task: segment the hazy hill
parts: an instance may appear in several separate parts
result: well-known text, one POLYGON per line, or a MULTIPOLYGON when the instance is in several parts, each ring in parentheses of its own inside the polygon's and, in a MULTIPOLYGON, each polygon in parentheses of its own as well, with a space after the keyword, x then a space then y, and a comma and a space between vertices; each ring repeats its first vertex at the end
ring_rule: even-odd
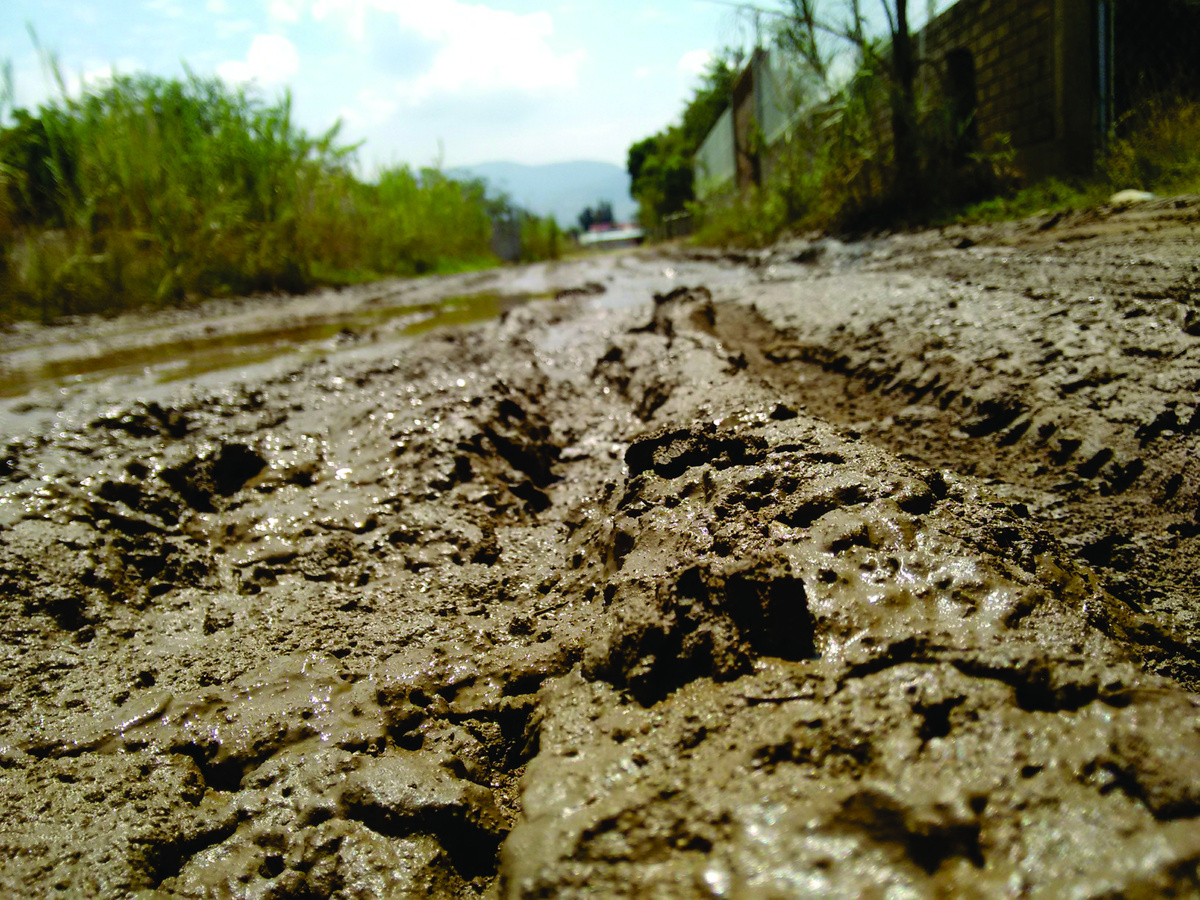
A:
POLYGON ((614 164, 599 162, 577 161, 532 166, 506 162, 493 162, 454 169, 448 174, 482 178, 495 190, 507 193, 516 204, 538 215, 553 215, 562 227, 577 225, 578 216, 586 207, 594 207, 600 200, 611 202, 617 221, 630 221, 636 210, 636 205, 629 193, 630 179, 626 171, 614 164))

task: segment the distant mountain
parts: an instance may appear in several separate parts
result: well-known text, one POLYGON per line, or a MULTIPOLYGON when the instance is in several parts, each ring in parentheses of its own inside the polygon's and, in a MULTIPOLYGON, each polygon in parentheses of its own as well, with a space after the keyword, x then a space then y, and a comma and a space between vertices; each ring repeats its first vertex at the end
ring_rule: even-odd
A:
POLYGON ((527 165, 505 162, 493 162, 453 169, 447 174, 484 179, 494 190, 506 192, 515 204, 538 215, 555 217, 561 227, 567 228, 578 225, 578 216, 586 208, 596 206, 599 201, 611 202, 616 220, 624 223, 632 218, 638 208, 629 193, 630 179, 626 171, 614 164, 599 162, 580 161, 537 165, 527 165))

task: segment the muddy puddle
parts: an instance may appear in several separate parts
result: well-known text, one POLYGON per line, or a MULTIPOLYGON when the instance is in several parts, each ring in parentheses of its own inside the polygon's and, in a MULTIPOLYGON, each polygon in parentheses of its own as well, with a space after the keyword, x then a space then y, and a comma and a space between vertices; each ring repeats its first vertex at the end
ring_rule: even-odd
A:
POLYGON ((137 378, 145 382, 162 384, 189 379, 211 372, 263 363, 287 355, 311 356, 342 343, 368 339, 415 337, 439 327, 473 324, 499 316, 503 312, 530 300, 532 296, 485 293, 450 297, 431 302, 383 306, 283 317, 292 321, 251 330, 112 349, 90 355, 89 341, 31 348, 0 360, 0 399, 23 397, 34 389, 64 387, 116 377, 137 378))

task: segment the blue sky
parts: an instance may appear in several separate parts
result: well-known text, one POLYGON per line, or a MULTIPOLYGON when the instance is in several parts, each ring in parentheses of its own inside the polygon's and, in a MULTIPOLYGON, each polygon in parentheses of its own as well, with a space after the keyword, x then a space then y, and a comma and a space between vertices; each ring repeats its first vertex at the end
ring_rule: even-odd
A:
POLYGON ((590 158, 624 165, 627 146, 672 121, 690 96, 709 53, 722 46, 752 43, 754 23, 735 9, 710 0, 563 0, 541 4, 508 0, 168 0, 4 0, 0 5, 0 60, 12 63, 18 105, 34 106, 54 93, 25 28, 32 24, 42 45, 54 54, 74 91, 82 80, 99 79, 112 71, 180 75, 184 61, 199 75, 217 75, 230 82, 256 82, 268 97, 290 86, 298 121, 310 132, 322 131, 340 117, 345 141, 367 140, 360 156, 367 170, 380 163, 467 165, 498 159, 534 164, 590 158))

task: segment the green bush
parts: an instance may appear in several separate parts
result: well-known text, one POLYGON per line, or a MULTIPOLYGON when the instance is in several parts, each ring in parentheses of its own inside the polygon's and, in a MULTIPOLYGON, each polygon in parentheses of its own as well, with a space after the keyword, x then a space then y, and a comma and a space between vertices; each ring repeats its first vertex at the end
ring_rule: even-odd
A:
POLYGON ((1167 194, 1200 191, 1200 101, 1173 97, 1153 97, 1139 103, 1136 110, 1119 124, 1100 160, 1100 168, 1109 185, 1115 190, 1133 188, 1167 194))
POLYGON ((529 262, 546 259, 558 259, 561 253, 562 235, 554 217, 543 219, 523 214, 520 218, 521 262, 529 262))
POLYGON ((753 188, 720 201, 693 205, 693 215, 698 225, 693 239, 700 244, 720 246, 760 247, 773 242, 792 221, 787 217, 785 201, 777 190, 753 188))
POLYGON ((1126 189, 1144 190, 1165 195, 1200 191, 1200 107, 1200 101, 1175 97, 1145 99, 1135 111, 1121 122, 1098 157, 1092 176, 1071 181, 1048 178, 1018 190, 1010 190, 942 218, 963 221, 996 221, 1101 204, 1114 192, 1126 189))
POLYGON ((786 138, 769 147, 751 137, 749 149, 756 154, 761 183, 736 199, 723 198, 693 209, 701 223, 698 241, 758 245, 775 239, 784 229, 858 231, 924 223, 942 211, 1004 190, 1012 180, 1011 155, 1002 142, 980 150, 970 120, 965 123, 928 69, 902 83, 894 42, 906 31, 899 22, 892 23, 890 36, 870 37, 858 5, 849 6, 850 23, 835 27, 818 17, 819 4, 806 0, 792 0, 790 15, 781 19, 775 38, 788 63, 778 69, 789 107, 795 110, 786 138), (898 161, 894 136, 898 125, 904 125, 906 155, 898 161))
POLYGON ((763 155, 763 186, 690 207, 699 226, 695 238, 699 243, 761 246, 778 238, 786 230, 860 231, 885 227, 966 221, 994 221, 1099 204, 1115 191, 1131 187, 1163 194, 1200 190, 1200 101, 1175 96, 1144 98, 1113 132, 1090 177, 1064 180, 1053 177, 1021 188, 1013 152, 1005 135, 993 136, 975 152, 963 153, 962 128, 936 85, 922 84, 915 97, 915 145, 920 163, 920 196, 897 197, 893 187, 886 72, 878 72, 879 55, 866 55, 853 78, 793 124, 789 137, 763 155))

